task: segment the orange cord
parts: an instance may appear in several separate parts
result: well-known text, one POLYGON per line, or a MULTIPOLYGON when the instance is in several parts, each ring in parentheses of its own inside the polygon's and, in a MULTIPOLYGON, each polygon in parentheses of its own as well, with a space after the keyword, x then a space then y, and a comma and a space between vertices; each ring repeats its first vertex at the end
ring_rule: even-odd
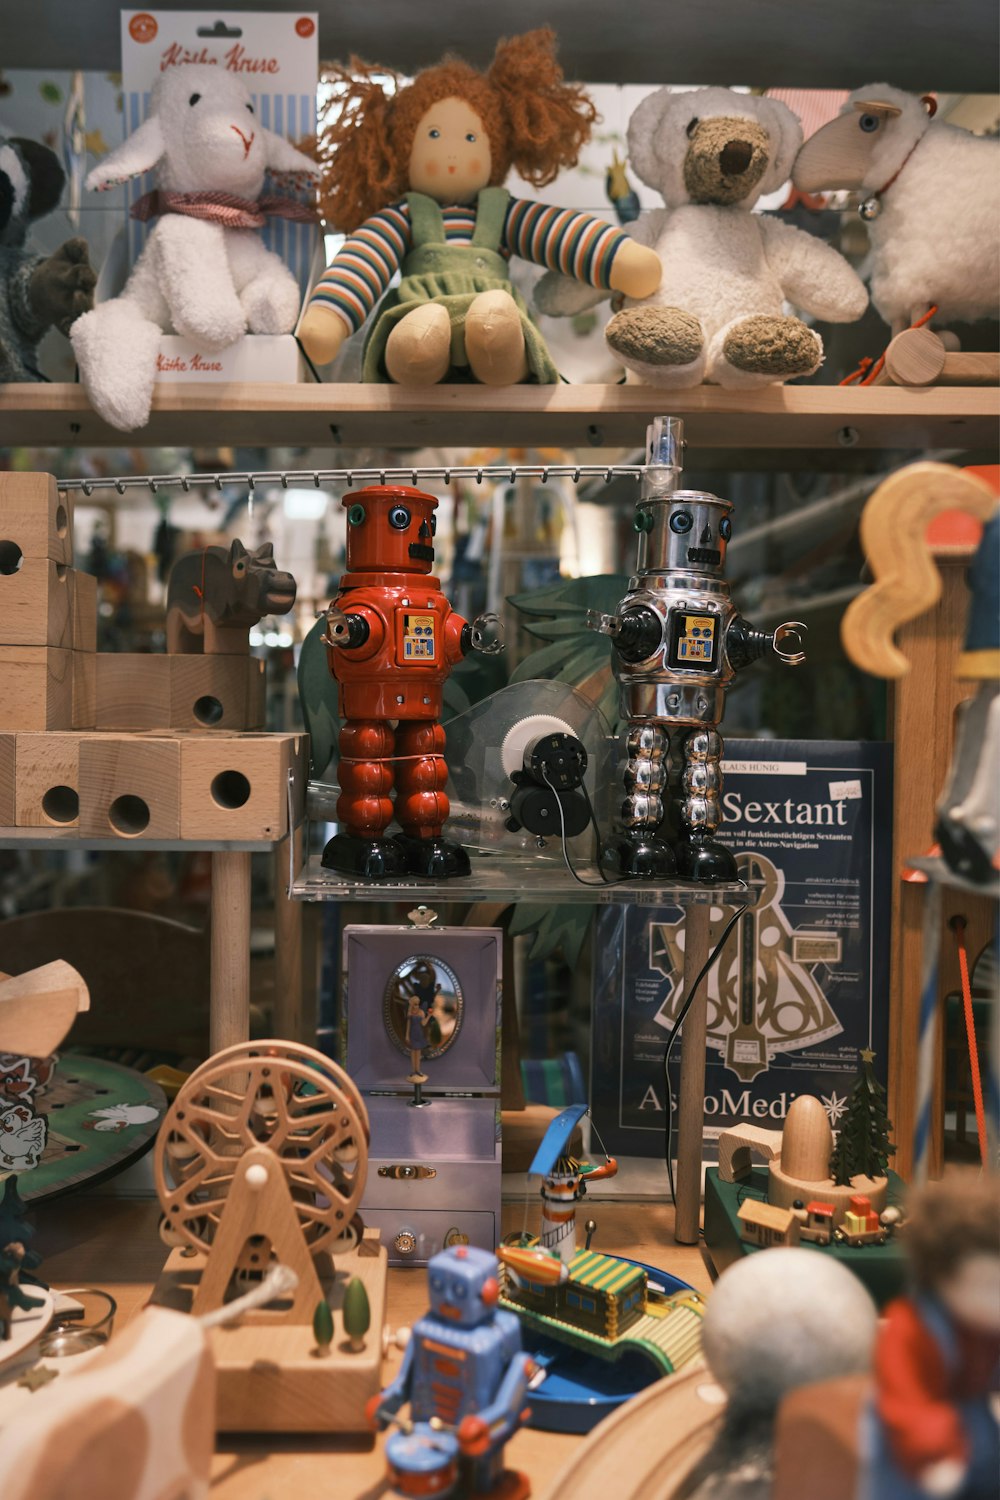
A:
POLYGON ((955 934, 959 963, 971 1077, 981 1163, 986 1168, 988 1157, 988 1147, 980 1066, 975 1028, 971 986, 965 937, 966 920, 960 916, 954 916, 950 924, 955 934))
MULTIPOLYGON (((858 368, 851 374, 839 382, 839 386, 847 386, 857 382, 862 386, 867 386, 873 384, 885 364, 885 351, 874 362, 871 357, 865 356, 860 360, 858 368)), ((938 306, 934 305, 906 331, 917 329, 925 325, 938 311, 938 306)))

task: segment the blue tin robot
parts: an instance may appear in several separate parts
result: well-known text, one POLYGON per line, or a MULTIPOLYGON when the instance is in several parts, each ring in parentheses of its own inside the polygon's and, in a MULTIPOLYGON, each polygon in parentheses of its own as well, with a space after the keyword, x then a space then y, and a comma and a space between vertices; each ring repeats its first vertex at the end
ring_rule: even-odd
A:
MULTIPOLYGON (((520 1323, 514 1314, 498 1308, 498 1261, 494 1254, 472 1246, 457 1246, 438 1253, 427 1263, 431 1308, 413 1327, 398 1376, 369 1402, 369 1419, 380 1429, 388 1425, 408 1399, 410 1408, 409 1434, 450 1431, 458 1443, 459 1493, 491 1496, 493 1500, 522 1500, 530 1492, 523 1476, 503 1470, 503 1447, 527 1416, 523 1405, 536 1365, 521 1349, 520 1323)), ((425 1493, 416 1474, 410 1481, 405 1466, 408 1445, 421 1450, 425 1445, 395 1443, 390 1454, 393 1482, 406 1494, 425 1493)))

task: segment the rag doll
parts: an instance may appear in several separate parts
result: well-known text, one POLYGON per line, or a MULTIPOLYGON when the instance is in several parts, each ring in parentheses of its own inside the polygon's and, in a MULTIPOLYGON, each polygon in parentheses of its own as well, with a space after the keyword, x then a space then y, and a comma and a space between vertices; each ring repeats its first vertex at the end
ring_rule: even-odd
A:
POLYGON ((362 327, 382 297, 365 348, 363 378, 423 387, 457 377, 500 386, 528 380, 549 384, 559 378, 544 342, 511 282, 507 261, 514 254, 593 286, 642 297, 654 291, 661 274, 657 257, 602 219, 511 196, 502 185, 512 167, 536 187, 552 182, 561 168, 573 166, 597 116, 582 89, 562 82, 551 30, 543 29, 501 42, 485 74, 451 57, 388 94, 383 83, 387 71, 357 62, 337 71, 334 116, 322 134, 323 206, 328 222, 349 237, 315 288, 298 334, 315 362, 328 363, 351 333, 362 327), (401 285, 383 297, 396 270, 402 273, 401 285))
POLYGON ((25 246, 29 225, 58 207, 66 177, 54 151, 29 139, 0 137, 0 384, 44 379, 37 367, 36 345, 51 326, 68 335, 72 322, 91 307, 95 276, 89 262, 86 241, 73 237, 48 257, 25 246))
POLYGON ((101 304, 74 324, 72 340, 84 385, 95 410, 111 425, 126 431, 143 426, 149 417, 162 332, 175 331, 208 353, 223 349, 245 333, 280 334, 292 332, 301 305, 297 281, 279 257, 264 247, 258 232, 270 214, 303 221, 316 217, 308 206, 291 198, 261 196, 266 173, 317 176, 318 166, 281 137, 260 126, 249 91, 238 77, 210 64, 189 64, 166 69, 152 91, 149 118, 117 149, 106 156, 87 178, 88 188, 108 188, 156 168, 157 190, 140 199, 131 212, 139 219, 158 218, 120 296, 101 304))
MULTIPOLYGON (((816 318, 834 322, 853 322, 863 314, 868 299, 860 280, 840 254, 810 235, 783 223, 776 216, 751 212, 759 197, 782 187, 802 139, 798 118, 781 102, 713 87, 678 94, 664 87, 640 102, 628 125, 629 159, 637 177, 661 194, 666 208, 643 212, 626 230, 639 242, 653 247, 663 267, 662 281, 650 296, 631 294, 606 327, 606 340, 634 379, 675 389, 707 382, 730 388, 752 388, 812 374, 823 361, 821 336, 785 309, 786 300, 816 318)), ((536 288, 535 301, 542 312, 568 316, 584 309, 582 293, 561 279, 546 275, 536 288)))

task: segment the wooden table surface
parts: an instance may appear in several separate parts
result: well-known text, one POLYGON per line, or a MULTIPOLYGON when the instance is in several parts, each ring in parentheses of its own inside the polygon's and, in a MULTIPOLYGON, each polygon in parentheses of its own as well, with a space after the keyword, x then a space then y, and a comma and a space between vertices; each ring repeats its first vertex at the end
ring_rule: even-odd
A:
MULTIPOLYGON (((33 1209, 39 1234, 34 1244, 44 1256, 43 1272, 55 1287, 101 1286, 118 1300, 118 1329, 146 1302, 167 1254, 157 1235, 158 1205, 154 1200, 94 1196, 58 1200, 33 1209)), ((381 1500, 391 1494, 386 1483, 381 1438, 273 1436, 258 1438, 220 1436, 213 1466, 212 1500, 381 1500)), ((599 1222, 593 1248, 626 1254, 670 1272, 704 1291, 712 1282, 699 1248, 673 1244, 673 1206, 656 1203, 603 1202, 590 1204, 588 1211, 599 1222)), ((506 1447, 507 1462, 529 1475, 535 1500, 542 1500, 560 1469, 575 1452, 581 1438, 523 1428, 506 1447)), ((388 1322, 391 1329, 412 1322, 426 1310, 426 1277, 420 1270, 393 1270, 389 1273, 388 1322)), ((504 1232, 523 1226, 523 1204, 504 1206, 504 1232)), ((396 1371, 402 1353, 391 1349, 383 1368, 387 1382, 396 1371)), ((537 1207, 532 1203, 528 1226, 537 1231, 537 1207)))

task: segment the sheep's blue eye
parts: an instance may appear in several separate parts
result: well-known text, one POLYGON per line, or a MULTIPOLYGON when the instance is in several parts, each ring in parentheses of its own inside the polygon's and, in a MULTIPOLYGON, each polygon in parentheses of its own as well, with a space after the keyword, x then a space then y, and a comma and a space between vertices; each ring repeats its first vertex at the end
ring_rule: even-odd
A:
POLYGON ((878 117, 868 113, 860 115, 859 126, 861 130, 867 133, 873 132, 879 128, 879 121, 878 117))
POLYGON ((467 142, 471 143, 475 143, 476 139, 476 135, 473 133, 468 133, 465 138, 467 142))
POLYGON ((429 135, 431 139, 436 139, 440 138, 440 131, 433 128, 429 130, 429 135))
POLYGON ((189 105, 192 107, 198 103, 201 97, 200 93, 193 93, 189 99, 189 105))
POLYGON ((247 110, 253 115, 254 113, 254 109, 253 105, 248 103, 246 106, 247 110))

